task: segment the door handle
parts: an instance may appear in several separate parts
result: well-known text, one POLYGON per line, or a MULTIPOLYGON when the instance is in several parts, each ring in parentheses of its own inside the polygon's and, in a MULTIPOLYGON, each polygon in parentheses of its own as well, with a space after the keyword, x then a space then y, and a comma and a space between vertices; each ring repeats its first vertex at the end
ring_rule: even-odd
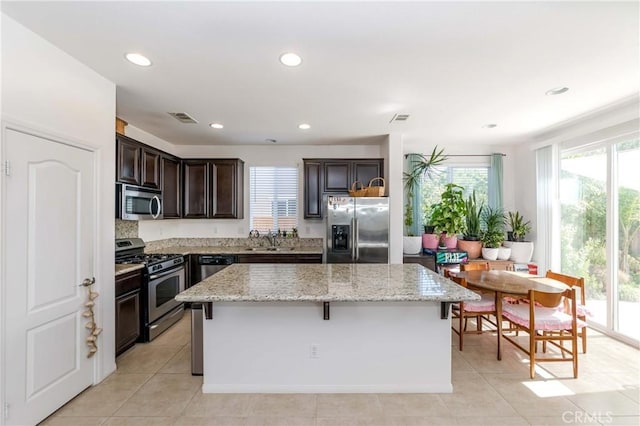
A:
POLYGON ((355 235, 356 223, 356 219, 352 217, 351 222, 351 247, 352 261, 356 261, 356 239, 355 235))
POLYGON ((94 284, 95 284, 95 277, 91 277, 93 278, 85 278, 83 281, 79 286, 88 287, 94 284))
POLYGON ((149 202, 149 208, 151 216, 156 220, 161 213, 162 210, 161 203, 161 202, 158 196, 153 196, 149 202), (158 209, 156 214, 154 216, 152 205, 153 207, 153 200, 157 200, 158 209))
POLYGON ((356 263, 359 259, 359 244, 358 246, 359 238, 359 223, 358 219, 354 219, 355 228, 354 233, 355 259, 356 263))

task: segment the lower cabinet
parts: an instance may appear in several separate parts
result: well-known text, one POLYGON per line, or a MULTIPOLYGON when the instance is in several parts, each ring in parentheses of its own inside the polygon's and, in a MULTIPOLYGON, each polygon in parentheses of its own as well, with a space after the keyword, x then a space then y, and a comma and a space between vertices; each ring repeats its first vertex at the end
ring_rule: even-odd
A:
POLYGON ((408 263, 417 263, 433 271, 436 271, 436 266, 434 256, 412 255, 404 255, 403 259, 403 263, 407 264, 408 263))
POLYGON ((127 274, 116 276, 115 285, 116 294, 115 303, 115 335, 116 357, 134 345, 140 334, 140 293, 142 281, 142 271, 138 270, 127 274))
POLYGON ((261 253, 259 254, 241 254, 237 255, 237 262, 240 263, 304 263, 308 264, 311 263, 322 263, 322 254, 265 254, 261 253))

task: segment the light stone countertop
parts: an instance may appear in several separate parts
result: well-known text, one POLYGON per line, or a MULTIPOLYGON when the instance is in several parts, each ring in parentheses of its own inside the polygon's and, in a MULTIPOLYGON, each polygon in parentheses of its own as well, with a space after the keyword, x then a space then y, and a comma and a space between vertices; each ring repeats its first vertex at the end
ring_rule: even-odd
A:
POLYGON ((248 302, 281 301, 363 302, 382 301, 427 301, 446 302, 480 300, 480 296, 418 264, 399 264, 395 265, 379 264, 234 264, 213 275, 176 296, 176 300, 186 302, 211 302, 215 301, 248 302))
POLYGON ((188 254, 272 254, 276 255, 281 254, 323 254, 323 247, 276 247, 276 250, 269 250, 265 247, 257 247, 250 250, 245 246, 172 246, 154 250, 145 250, 146 253, 179 254, 187 255, 188 254))
POLYGON ((115 264, 115 276, 117 276, 125 274, 136 270, 143 269, 145 265, 141 264, 115 264))

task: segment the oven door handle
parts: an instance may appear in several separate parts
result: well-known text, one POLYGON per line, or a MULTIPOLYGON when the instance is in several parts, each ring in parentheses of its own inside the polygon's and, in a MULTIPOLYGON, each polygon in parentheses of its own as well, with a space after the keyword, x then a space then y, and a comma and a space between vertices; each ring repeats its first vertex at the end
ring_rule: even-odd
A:
POLYGON ((149 280, 153 280, 169 275, 173 274, 177 272, 184 267, 183 266, 182 264, 179 268, 175 268, 171 270, 162 273, 151 275, 149 276, 149 280))

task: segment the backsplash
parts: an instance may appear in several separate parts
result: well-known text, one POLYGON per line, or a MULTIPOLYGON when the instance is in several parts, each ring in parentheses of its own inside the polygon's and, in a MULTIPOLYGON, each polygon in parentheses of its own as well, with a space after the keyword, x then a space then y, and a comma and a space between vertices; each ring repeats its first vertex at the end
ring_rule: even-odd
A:
POLYGON ((138 233, 138 221, 125 220, 115 219, 115 239, 128 238, 137 238, 139 234, 138 233))
MULTIPOLYGON (((169 239, 150 241, 145 241, 146 246, 145 249, 153 251, 169 247, 256 247, 268 246, 269 242, 263 238, 169 238, 169 239)), ((282 247, 323 247, 323 238, 278 238, 278 245, 282 247)))

